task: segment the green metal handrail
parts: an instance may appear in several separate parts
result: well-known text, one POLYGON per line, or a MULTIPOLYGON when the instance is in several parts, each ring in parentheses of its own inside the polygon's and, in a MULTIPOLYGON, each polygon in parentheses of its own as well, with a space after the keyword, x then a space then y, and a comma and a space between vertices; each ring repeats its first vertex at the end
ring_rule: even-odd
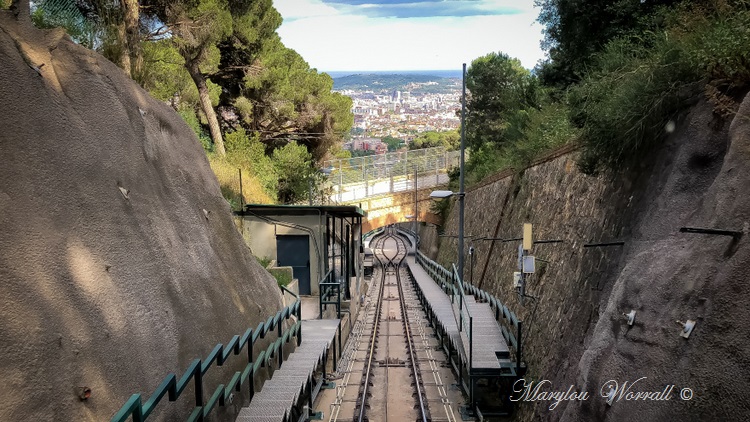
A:
POLYGON ((466 317, 464 317, 464 312, 470 319, 471 314, 466 303, 465 293, 463 283, 457 269, 455 264, 453 264, 453 268, 452 277, 454 281, 454 284, 458 286, 456 290, 458 294, 459 300, 459 331, 464 330, 469 331, 468 328, 463 326, 466 322, 466 317))
POLYGON ((333 270, 329 270, 323 277, 319 283, 319 289, 320 293, 319 298, 319 318, 323 318, 324 307, 327 309, 328 304, 336 305, 337 318, 341 318, 341 284, 334 280, 334 274, 333 270))
POLYGON ((376 229, 375 229, 368 232, 363 235, 363 241, 375 236, 383 232, 385 228, 381 227, 376 229))
POLYGON ((190 382, 194 381, 195 407, 187 421, 202 421, 218 405, 225 406, 233 391, 241 391, 242 386, 249 381, 249 389, 251 400, 254 393, 254 378, 260 368, 270 364, 270 359, 277 356, 279 365, 283 362, 283 345, 296 336, 298 346, 301 341, 301 303, 297 295, 282 287, 298 299, 257 326, 255 330, 249 328, 241 335, 236 335, 226 344, 217 344, 205 360, 197 359, 193 360, 179 381, 174 373, 169 374, 145 403, 142 403, 142 394, 133 394, 112 418, 110 422, 124 422, 132 416, 133 422, 144 422, 166 394, 170 401, 176 401, 185 390, 190 382), (232 354, 238 355, 247 347, 247 364, 242 372, 235 372, 228 384, 220 384, 216 389, 204 405, 203 376, 215 365, 222 366, 232 354), (275 328, 279 337, 253 359, 253 348, 258 338, 262 339, 275 328), (294 315, 298 320, 287 330, 282 331, 282 323, 294 315))
POLYGON ((414 231, 410 229, 397 228, 397 231, 404 235, 405 235, 409 238, 410 242, 416 251, 417 248, 418 249, 420 242, 420 236, 414 231))

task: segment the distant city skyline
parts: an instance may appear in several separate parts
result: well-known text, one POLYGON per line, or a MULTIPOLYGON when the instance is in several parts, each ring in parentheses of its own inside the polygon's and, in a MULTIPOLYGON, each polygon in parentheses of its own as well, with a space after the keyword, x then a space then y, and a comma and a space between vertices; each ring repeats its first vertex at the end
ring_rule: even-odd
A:
POLYGON ((447 78, 460 78, 462 73, 461 69, 424 69, 402 70, 336 70, 318 69, 319 71, 328 73, 332 78, 336 78, 353 75, 364 74, 372 74, 385 75, 390 74, 413 75, 420 75, 433 76, 447 78))
POLYGON ((284 44, 296 50, 313 67, 320 71, 361 73, 374 71, 383 72, 423 71, 432 69, 460 71, 462 63, 470 64, 474 59, 492 52, 500 51, 520 60, 525 67, 531 68, 545 56, 539 45, 543 37, 541 25, 536 22, 539 10, 532 5, 534 0, 274 0, 274 5, 285 20, 278 31, 284 44))

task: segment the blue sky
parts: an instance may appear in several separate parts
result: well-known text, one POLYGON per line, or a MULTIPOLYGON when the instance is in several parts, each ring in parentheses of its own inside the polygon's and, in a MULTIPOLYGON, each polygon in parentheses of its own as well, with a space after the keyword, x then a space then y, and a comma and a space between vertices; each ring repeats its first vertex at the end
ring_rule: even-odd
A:
POLYGON ((321 71, 412 70, 460 69, 462 64, 493 51, 501 51, 521 60, 525 67, 532 68, 544 55, 539 46, 542 35, 542 27, 535 22, 538 12, 530 0, 274 0, 274 4, 285 20, 278 31, 284 43, 297 51, 314 67, 321 71))

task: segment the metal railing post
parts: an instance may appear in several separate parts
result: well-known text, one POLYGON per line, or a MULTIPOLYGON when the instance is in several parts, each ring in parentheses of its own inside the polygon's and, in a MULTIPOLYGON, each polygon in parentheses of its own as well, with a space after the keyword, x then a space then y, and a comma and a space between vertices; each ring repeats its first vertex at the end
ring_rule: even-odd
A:
MULTIPOLYGON (((280 344, 278 352, 278 366, 280 369, 283 363, 283 346, 284 342, 282 341, 280 344)), ((281 318, 280 318, 277 324, 277 335, 279 339, 283 338, 282 327, 282 323, 281 318)))
MULTIPOLYGON (((300 328, 297 332, 297 346, 301 345, 302 339, 302 333, 301 326, 300 328)), ((297 321, 301 323, 302 320, 301 315, 301 301, 298 305, 297 310, 297 321)))
POLYGON ((339 196, 339 202, 342 202, 343 194, 343 160, 340 161, 339 172, 339 190, 338 188, 339 196))
POLYGON ((521 365, 522 343, 522 321, 518 321, 517 337, 516 366, 516 375, 520 375, 521 365))
POLYGON ((472 409, 476 408, 475 407, 474 392, 474 380, 472 368, 473 368, 473 317, 469 316, 469 354, 468 371, 470 388, 469 395, 470 404, 472 409))
POLYGON ((249 397, 251 401, 255 393, 254 380, 254 372, 251 365, 254 365, 253 357, 254 339, 253 341, 254 336, 254 332, 251 331, 247 342, 248 352, 248 365, 251 366, 249 378, 249 397))
POLYGON ((331 272, 330 271, 324 276, 323 281, 324 282, 319 284, 319 293, 320 291, 319 300, 319 315, 318 319, 322 319, 323 317, 323 305, 324 297, 326 294, 327 286, 324 285, 328 276, 331 272))

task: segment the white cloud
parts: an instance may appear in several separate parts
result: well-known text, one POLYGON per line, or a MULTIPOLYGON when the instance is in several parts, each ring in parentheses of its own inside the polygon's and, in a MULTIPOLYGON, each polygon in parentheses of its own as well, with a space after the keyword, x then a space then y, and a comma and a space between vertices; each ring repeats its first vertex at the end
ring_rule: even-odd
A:
POLYGON ((310 19, 320 17, 339 15, 339 12, 333 7, 325 4, 321 1, 317 0, 274 0, 274 6, 284 18, 285 23, 299 19, 310 19))
MULTIPOLYGON (((368 18, 357 15, 346 15, 334 8, 315 0, 276 0, 275 6, 286 20, 278 32, 287 46, 296 50, 314 67, 323 70, 419 70, 460 69, 462 62, 470 63, 474 59, 493 51, 501 51, 521 60, 525 67, 531 68, 544 56, 538 44, 542 37, 541 26, 535 22, 538 12, 531 6, 532 2, 511 2, 527 11, 521 14, 485 16, 421 18, 368 18)), ((508 0, 485 0, 486 3, 509 4, 508 0)))

